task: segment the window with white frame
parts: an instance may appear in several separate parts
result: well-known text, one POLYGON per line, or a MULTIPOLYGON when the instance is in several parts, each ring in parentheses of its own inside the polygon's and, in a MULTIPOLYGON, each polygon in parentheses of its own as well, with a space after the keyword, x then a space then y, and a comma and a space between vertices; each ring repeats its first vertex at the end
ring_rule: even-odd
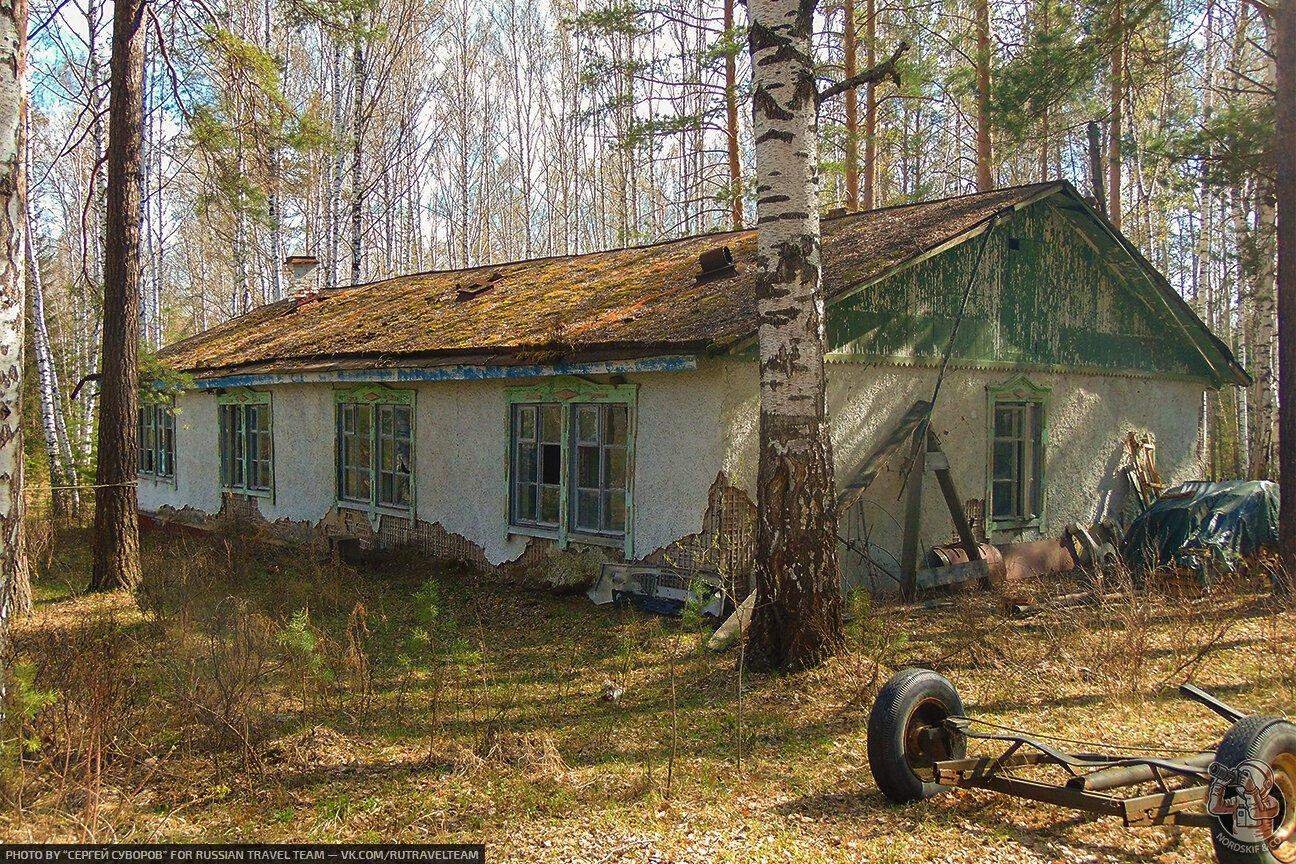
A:
POLYGON ((1042 520, 1044 492, 1045 421, 1046 389, 1036 387, 1022 378, 1001 388, 992 388, 990 401, 991 415, 991 444, 989 490, 990 521, 1001 526, 1026 525, 1042 520))
POLYGON ((337 435, 337 492, 339 501, 350 504, 398 509, 410 509, 413 498, 413 392, 374 387, 335 392, 337 435))
POLYGON ((634 385, 604 385, 577 379, 563 379, 533 387, 517 388, 510 393, 509 522, 514 529, 524 533, 539 531, 564 543, 568 537, 603 538, 630 546, 631 481, 633 454, 633 405, 636 389, 634 385))
POLYGON ((174 478, 175 446, 174 404, 169 401, 158 403, 144 403, 139 406, 137 435, 139 444, 138 473, 152 478, 169 480, 174 478))
POLYGON ((218 406, 219 422, 221 484, 227 490, 259 495, 269 495, 273 487, 273 444, 271 407, 268 393, 253 392, 237 393, 222 399, 218 406))

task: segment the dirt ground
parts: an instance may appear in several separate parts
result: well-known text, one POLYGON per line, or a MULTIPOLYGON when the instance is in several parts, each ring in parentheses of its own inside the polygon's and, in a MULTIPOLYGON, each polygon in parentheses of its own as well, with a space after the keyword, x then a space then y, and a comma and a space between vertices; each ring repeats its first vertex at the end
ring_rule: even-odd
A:
MULTIPOLYGON (((73 532, 38 548, 37 612, 18 627, 20 681, 9 716, 24 716, 21 743, 11 722, 5 753, 26 755, 3 779, 11 802, 0 818, 0 841, 484 841, 492 861, 669 862, 755 861, 988 862, 1202 862, 1212 860, 1208 833, 1200 829, 1123 829, 1118 822, 980 792, 954 792, 904 808, 885 803, 867 770, 865 727, 873 695, 892 670, 913 664, 937 668, 957 685, 969 714, 1001 724, 1087 741, 1186 748, 1210 746, 1224 730, 1222 720, 1173 694, 1188 679, 1251 712, 1285 714, 1296 701, 1293 612, 1274 603, 1258 579, 1203 590, 1174 580, 1094 606, 1015 616, 989 591, 944 595, 914 606, 878 605, 853 597, 847 651, 825 667, 794 676, 740 675, 740 653, 706 651, 707 629, 495 581, 452 564, 434 565, 401 556, 359 570, 241 541, 146 536, 144 583, 135 595, 86 596, 87 537, 73 532)), ((1014 590, 1041 599, 1072 589, 1052 585, 1014 590)))

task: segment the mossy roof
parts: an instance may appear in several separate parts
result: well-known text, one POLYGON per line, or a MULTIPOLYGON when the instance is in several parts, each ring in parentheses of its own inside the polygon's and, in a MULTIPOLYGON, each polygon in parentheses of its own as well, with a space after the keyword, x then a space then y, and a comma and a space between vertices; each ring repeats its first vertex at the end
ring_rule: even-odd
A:
MULTIPOLYGON (((165 348, 160 354, 175 368, 203 377, 251 370, 276 372, 337 367, 372 368, 465 362, 516 363, 587 356, 631 356, 667 352, 718 352, 753 338, 757 329, 755 278, 756 231, 747 230, 710 234, 631 248, 414 274, 322 292, 318 301, 299 303, 291 299, 267 305, 165 348), (699 279, 699 254, 728 245, 737 271, 723 278, 699 279)), ((1023 206, 1057 191, 1075 195, 1069 184, 1049 182, 826 218, 821 222, 825 296, 830 300, 961 238, 1006 209, 1023 206)))

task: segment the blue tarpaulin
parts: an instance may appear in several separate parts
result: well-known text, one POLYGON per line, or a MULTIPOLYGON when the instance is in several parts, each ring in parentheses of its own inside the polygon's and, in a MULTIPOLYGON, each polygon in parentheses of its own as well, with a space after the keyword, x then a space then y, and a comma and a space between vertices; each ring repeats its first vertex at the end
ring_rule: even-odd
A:
POLYGON ((1231 571, 1239 559, 1253 555, 1260 547, 1277 548, 1279 500, 1278 484, 1267 481, 1232 481, 1222 482, 1192 481, 1166 490, 1155 503, 1135 519, 1126 534, 1122 550, 1126 563, 1135 570, 1151 569, 1163 565, 1176 565, 1202 573, 1231 571))

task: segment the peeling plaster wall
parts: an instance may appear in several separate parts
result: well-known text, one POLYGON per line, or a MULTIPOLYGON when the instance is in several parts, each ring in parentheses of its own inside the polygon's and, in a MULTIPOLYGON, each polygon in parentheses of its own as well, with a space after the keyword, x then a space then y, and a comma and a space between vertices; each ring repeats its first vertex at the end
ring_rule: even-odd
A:
MULTIPOLYGON (((710 488, 720 470, 752 489, 755 472, 756 368, 752 363, 706 362, 697 372, 630 375, 630 381, 639 385, 636 431, 634 521, 636 558, 700 530, 710 488)), ((514 560, 524 552, 530 538, 507 532, 508 409, 504 390, 526 380, 416 383, 415 412, 415 505, 417 518, 478 543, 492 565, 514 560)), ((272 418, 275 452, 273 497, 256 499, 262 517, 317 523, 335 508, 333 387, 324 383, 272 386, 272 418)), ((190 507, 213 516, 221 510, 217 407, 215 394, 190 392, 177 401, 177 475, 174 483, 140 479, 140 508, 146 512, 190 507)))
MULTIPOLYGON (((696 372, 631 374, 627 380, 639 385, 634 463, 634 556, 642 559, 703 528, 709 493, 718 476, 755 499, 758 413, 756 363, 736 360, 703 360, 696 372)), ((1169 483, 1197 476, 1197 414, 1202 386, 1161 380, 1039 373, 1027 378, 1050 389, 1045 536, 1056 536, 1066 522, 1091 520, 1102 514, 1102 501, 1121 488, 1117 475, 1122 441, 1129 430, 1150 431, 1156 436, 1158 466, 1169 483)), ((508 409, 504 390, 524 381, 465 381, 416 384, 415 496, 417 518, 480 545, 486 561, 498 565, 521 557, 531 539, 507 533, 508 409)), ((335 510, 334 423, 331 384, 298 384, 272 387, 276 494, 256 502, 265 519, 317 523, 335 510)), ((929 398, 936 370, 835 362, 829 365, 829 401, 839 484, 845 484, 862 459, 916 399, 929 398)), ((176 483, 140 479, 140 509, 191 508, 213 515, 221 510, 216 396, 191 392, 178 399, 176 483)), ((952 465, 961 500, 985 496, 987 451, 986 386, 1007 381, 1014 372, 950 369, 933 420, 952 465)), ((882 472, 859 506, 843 522, 844 533, 855 537, 862 518, 881 564, 899 556, 902 510, 896 466, 882 472)), ((921 549, 951 540, 953 528, 933 477, 925 485, 921 549)))

